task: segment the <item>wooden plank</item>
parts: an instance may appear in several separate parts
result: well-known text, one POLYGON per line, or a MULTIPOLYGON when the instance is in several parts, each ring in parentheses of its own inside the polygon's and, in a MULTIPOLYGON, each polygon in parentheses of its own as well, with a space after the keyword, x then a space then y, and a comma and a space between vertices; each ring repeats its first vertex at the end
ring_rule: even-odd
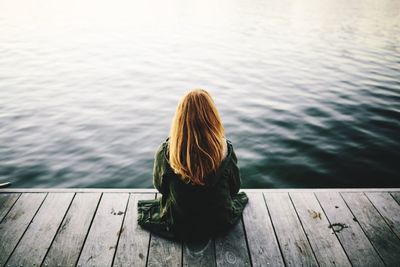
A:
POLYGON ((190 266, 207 267, 205 266, 216 267, 215 248, 215 244, 214 239, 211 238, 206 241, 200 242, 201 241, 195 242, 183 242, 183 266, 187 266, 192 267, 190 266))
MULTIPOLYGON (((151 267, 154 266, 181 266, 182 260, 182 245, 180 242, 172 241, 163 238, 156 235, 151 234, 149 249, 148 256, 148 261, 147 266, 151 267)), ((160 194, 156 194, 156 197, 161 195, 160 194)))
POLYGON ((150 239, 150 233, 139 226, 137 222, 137 206, 138 200, 149 199, 154 199, 155 194, 139 194, 135 193, 130 195, 128 206, 124 221, 119 240, 115 258, 113 266, 145 266, 146 262, 150 239))
POLYGON ((1 193, 0 196, 0 222, 1 222, 14 204, 16 202, 20 195, 20 193, 1 193))
POLYGON ((351 265, 340 243, 336 236, 331 234, 332 232, 329 227, 330 224, 316 198, 312 192, 294 192, 296 193, 289 193, 297 213, 302 223, 304 231, 305 231, 320 266, 351 266, 351 265))
POLYGON ((359 225, 353 218, 354 218, 351 212, 338 192, 325 192, 323 193, 316 193, 316 195, 332 227, 346 252, 353 266, 383 266, 384 264, 359 225))
POLYGON ((381 215, 385 220, 394 233, 400 238, 400 206, 392 196, 388 193, 373 192, 375 193, 366 193, 367 196, 381 215))
MULTIPOLYGON (((113 189, 107 188, 0 188, 0 193, 22 193, 43 192, 45 193, 50 192, 65 193, 69 192, 78 193, 98 192, 109 193, 157 193, 157 189, 147 188, 117 188, 113 189)), ((322 188, 318 189, 312 188, 301 188, 291 189, 287 188, 281 189, 267 189, 248 188, 239 190, 242 192, 253 192, 257 193, 262 192, 279 192, 283 193, 292 192, 399 192, 400 188, 322 188)))
POLYGON ((78 266, 111 266, 113 259, 124 216, 126 211, 127 203, 129 197, 129 193, 104 193, 101 199, 94 219, 85 243, 78 261, 78 266))
POLYGON ((75 266, 88 231, 100 199, 101 193, 77 193, 74 198, 68 211, 62 223, 50 249, 44 261, 44 266, 75 266))
POLYGON ((148 260, 148 266, 152 267, 153 266, 181 266, 182 252, 182 246, 180 242, 172 241, 163 238, 155 235, 151 235, 148 260))
POLYGON ((252 264, 254 266, 284 266, 284 262, 280 250, 275 234, 262 193, 247 193, 249 201, 243 212, 243 218, 252 264))
POLYGON ((399 205, 400 205, 400 192, 392 192, 391 194, 395 200, 396 200, 399 205))
POLYGON ((42 262, 51 243, 71 202, 74 195, 73 193, 49 193, 22 238, 15 250, 8 261, 6 265, 15 266, 39 266, 42 262))
POLYGON ((304 232, 301 224, 289 197, 288 193, 270 193, 264 195, 271 217, 282 252, 286 265, 291 266, 318 266, 317 261, 316 261, 311 247, 304 232))
POLYGON ((379 213, 368 199, 363 193, 342 193, 342 195, 355 217, 363 229, 365 233, 387 266, 400 266, 400 240, 391 230, 379 213))
POLYGON ((156 193, 158 190, 151 188, 0 188, 0 193, 34 193, 32 192, 39 193, 95 193, 156 193))
POLYGON ((244 231, 243 222, 239 221, 229 232, 223 235, 219 236, 215 238, 216 261, 218 267, 223 266, 250 266, 250 260, 247 248, 246 239, 244 231))
POLYGON ((21 195, 0 225, 0 266, 4 265, 30 223, 44 199, 47 194, 41 193, 29 193, 21 195))

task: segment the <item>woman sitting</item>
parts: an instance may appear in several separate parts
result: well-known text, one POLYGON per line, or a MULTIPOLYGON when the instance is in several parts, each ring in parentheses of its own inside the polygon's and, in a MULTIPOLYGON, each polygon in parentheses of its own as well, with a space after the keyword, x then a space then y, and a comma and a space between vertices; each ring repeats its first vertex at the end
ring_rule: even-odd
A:
POLYGON ((240 220, 242 212, 248 200, 246 194, 239 191, 241 184, 240 174, 235 153, 231 142, 225 139, 223 126, 217 109, 209 93, 201 89, 197 89, 186 94, 178 105, 171 127, 169 137, 160 146, 156 152, 153 173, 153 184, 162 195, 160 199, 148 200, 139 200, 138 205, 138 222, 142 227, 167 238, 180 240, 199 239, 208 238, 228 229, 240 220))

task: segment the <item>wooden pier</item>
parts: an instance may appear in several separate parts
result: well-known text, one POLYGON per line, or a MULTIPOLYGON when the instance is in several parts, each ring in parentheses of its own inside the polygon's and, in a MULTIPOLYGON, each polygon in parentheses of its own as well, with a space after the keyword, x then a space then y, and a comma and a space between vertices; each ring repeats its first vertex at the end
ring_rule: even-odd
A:
POLYGON ((289 190, 279 189, 261 190, 255 189, 243 190, 249 195, 249 202, 240 221, 229 233, 203 243, 172 242, 151 234, 137 226, 137 201, 141 199, 149 199, 157 197, 156 192, 150 189, 14 189, 0 189, 0 266, 363 266, 400 266, 400 189, 305 189, 289 190))

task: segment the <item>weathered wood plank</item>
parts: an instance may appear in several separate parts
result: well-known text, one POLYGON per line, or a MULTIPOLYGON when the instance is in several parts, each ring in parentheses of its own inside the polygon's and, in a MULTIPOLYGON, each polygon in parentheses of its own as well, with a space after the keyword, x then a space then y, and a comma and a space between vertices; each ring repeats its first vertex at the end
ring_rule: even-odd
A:
MULTIPOLYGON (((312 192, 301 193, 302 192, 289 193, 298 215, 299 216, 310 243, 320 266, 351 266, 351 265, 340 243, 336 236, 332 234, 332 232, 329 227, 329 222, 326 217, 316 198, 312 192)), ((291 232, 291 229, 287 230, 291 232)))
POLYGON ((399 205, 400 205, 400 192, 391 192, 391 194, 395 200, 396 200, 399 205))
MULTIPOLYGON (((170 241, 156 235, 151 234, 149 249, 148 256, 148 261, 147 266, 151 267, 164 266, 181 266, 182 260, 182 243, 174 241, 170 241)), ((156 197, 161 195, 157 194, 156 197)))
POLYGON ((216 261, 218 267, 223 266, 250 266, 250 260, 247 248, 246 240, 244 231, 243 222, 239 221, 230 231, 222 235, 215 238, 216 261))
POLYGON ((400 266, 400 241, 397 237, 391 230, 379 213, 368 199, 363 193, 342 193, 342 196, 366 234, 369 239, 387 266, 400 266))
POLYGON ((284 266, 284 262, 280 250, 275 234, 262 193, 247 193, 249 201, 243 212, 243 220, 247 238, 252 264, 254 266, 284 266))
POLYGON ((78 266, 111 266, 113 259, 125 212, 126 212, 127 202, 129 197, 129 193, 103 193, 102 197, 99 204, 85 243, 78 261, 78 266))
POLYGON ((383 266, 384 264, 359 225, 353 218, 354 218, 351 212, 338 192, 326 192, 322 193, 315 193, 330 223, 332 228, 335 232, 347 254, 353 266, 383 266))
POLYGON ((264 195, 271 217, 282 252, 285 261, 288 266, 319 266, 315 258, 311 247, 304 232, 301 224, 295 210, 287 193, 265 193, 264 195))
POLYGON ((127 210, 124 221, 119 240, 115 258, 113 266, 145 266, 146 262, 150 239, 150 233, 146 231, 139 226, 137 222, 137 206, 138 200, 149 199, 154 199, 155 194, 131 194, 130 197, 127 210))
POLYGON ((216 267, 215 248, 215 244, 214 239, 211 238, 206 241, 200 242, 183 242, 183 266, 187 266, 189 267, 193 266, 200 267, 207 267, 205 266, 216 267))
POLYGON ((75 266, 95 212, 102 193, 77 193, 74 198, 68 211, 62 223, 50 249, 44 261, 45 266, 75 266))
POLYGON ((44 199, 47 194, 41 193, 29 193, 21 195, 0 225, 0 266, 4 265, 30 223, 44 199))
POLYGON ((153 188, 14 188, 0 188, 0 193, 56 193, 155 193, 158 191, 153 188))
POLYGON ((15 250, 8 261, 6 265, 15 266, 39 266, 42 262, 51 243, 72 200, 74 193, 49 193, 19 243, 15 250))
POLYGON ((172 241, 163 238, 155 235, 151 235, 149 252, 148 261, 148 267, 157 266, 181 266, 182 254, 182 245, 180 242, 172 241))
MULTIPOLYGON (((0 188, 0 193, 39 193, 37 192, 46 193, 50 192, 65 193, 69 192, 76 193, 100 192, 107 193, 157 193, 157 189, 143 188, 131 188, 127 189, 121 188, 59 188, 0 188)), ((300 188, 292 189, 288 188, 276 189, 264 189, 246 188, 239 191, 251 193, 249 192, 259 193, 268 192, 275 193, 279 192, 283 193, 294 192, 400 192, 400 188, 318 188, 320 189, 312 188, 300 188)))
POLYGON ((20 195, 20 193, 1 193, 0 196, 0 222, 1 222, 14 204, 16 202, 20 195))
POLYGON ((392 196, 388 193, 380 193, 373 192, 375 193, 365 193, 369 199, 385 220, 394 233, 400 238, 400 206, 392 196))

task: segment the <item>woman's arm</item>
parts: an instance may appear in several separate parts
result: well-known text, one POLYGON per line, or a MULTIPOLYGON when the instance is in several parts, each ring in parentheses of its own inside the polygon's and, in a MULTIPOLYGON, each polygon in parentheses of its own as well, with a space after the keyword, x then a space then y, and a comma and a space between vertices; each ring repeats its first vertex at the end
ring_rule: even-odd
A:
POLYGON ((232 146, 231 164, 230 169, 229 185, 230 187, 230 193, 231 195, 235 195, 239 192, 241 185, 241 179, 240 172, 239 168, 237 164, 237 158, 232 146))
POLYGON ((164 194, 166 190, 165 189, 165 184, 163 180, 163 179, 165 172, 165 163, 164 152, 163 150, 164 144, 161 144, 155 153, 153 171, 153 186, 162 194, 164 194))

